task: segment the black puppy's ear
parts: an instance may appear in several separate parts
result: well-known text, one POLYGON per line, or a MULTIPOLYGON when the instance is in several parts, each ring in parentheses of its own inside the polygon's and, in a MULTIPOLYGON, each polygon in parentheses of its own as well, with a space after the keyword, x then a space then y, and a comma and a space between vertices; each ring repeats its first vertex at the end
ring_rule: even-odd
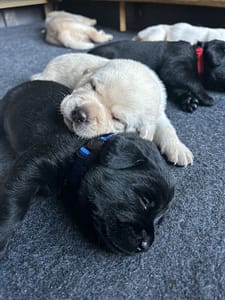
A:
POLYGON ((205 57, 206 55, 206 60, 209 64, 213 66, 217 66, 221 64, 222 59, 224 58, 225 42, 223 41, 213 40, 213 41, 206 43, 205 52, 206 50, 205 57))
POLYGON ((100 160, 101 164, 109 168, 114 169, 125 169, 133 167, 144 163, 146 159, 138 147, 131 141, 122 137, 118 138, 119 137, 114 137, 112 141, 107 142, 105 146, 103 148, 101 153, 100 160))

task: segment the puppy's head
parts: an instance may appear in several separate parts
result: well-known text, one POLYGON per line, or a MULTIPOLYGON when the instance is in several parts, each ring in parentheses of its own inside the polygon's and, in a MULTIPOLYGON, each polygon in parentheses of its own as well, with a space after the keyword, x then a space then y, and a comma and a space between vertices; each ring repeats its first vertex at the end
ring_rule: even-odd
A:
MULTIPOLYGON (((147 112, 145 103, 149 103, 152 95, 152 84, 156 84, 152 74, 148 68, 140 63, 129 60, 112 60, 105 65, 93 71, 86 73, 78 84, 78 88, 70 95, 64 98, 61 104, 61 111, 67 126, 79 136, 86 138, 90 138, 102 134, 112 132, 135 131, 144 131, 143 124, 144 114, 150 116, 150 112, 147 112)), ((151 109, 152 113, 160 104, 156 103, 151 109)))
POLYGON ((174 186, 159 151, 153 143, 142 139, 133 134, 119 134, 114 136, 104 144, 98 155, 97 159, 81 180, 81 185, 79 189, 79 205, 85 216, 91 220, 92 226, 95 230, 103 243, 112 251, 127 254, 132 254, 148 250, 154 239, 154 225, 155 219, 159 217, 164 213, 173 197, 174 191, 174 186))
POLYGON ((212 40, 212 41, 205 43, 204 50, 205 50, 204 54, 205 76, 204 80, 205 78, 207 88, 212 88, 213 90, 224 91, 225 91, 225 41, 217 40, 212 40))

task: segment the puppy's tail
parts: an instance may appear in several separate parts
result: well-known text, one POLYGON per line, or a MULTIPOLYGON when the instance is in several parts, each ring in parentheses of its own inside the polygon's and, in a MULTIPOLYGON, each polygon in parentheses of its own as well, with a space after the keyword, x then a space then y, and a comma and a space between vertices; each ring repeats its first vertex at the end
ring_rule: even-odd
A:
POLYGON ((44 80, 44 77, 42 73, 39 73, 32 75, 30 78, 31 81, 36 80, 44 80))

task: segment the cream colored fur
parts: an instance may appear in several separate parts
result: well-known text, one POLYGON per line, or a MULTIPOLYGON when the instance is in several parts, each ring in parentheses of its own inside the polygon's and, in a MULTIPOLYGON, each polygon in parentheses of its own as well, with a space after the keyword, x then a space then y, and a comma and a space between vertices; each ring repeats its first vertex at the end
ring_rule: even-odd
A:
MULTIPOLYGON (((131 60, 119 59, 115 59, 107 62, 103 62, 103 66, 93 67, 89 67, 78 83, 76 78, 75 88, 71 95, 65 97, 61 105, 61 111, 64 117, 65 122, 69 128, 79 136, 89 138, 94 136, 111 132, 137 132, 144 138, 155 141, 168 160, 178 165, 185 166, 193 163, 193 157, 191 152, 179 139, 174 128, 165 114, 166 100, 167 96, 164 86, 156 74, 143 64, 131 60), (88 116, 88 121, 78 125, 73 119, 72 112, 77 109, 84 110, 88 116)), ((62 76, 67 79, 72 74, 77 75, 68 71, 69 76, 62 76)), ((78 61, 84 63, 84 59, 78 61)), ((64 80, 59 82, 66 84, 64 80)), ((44 79, 52 79, 46 77, 44 79)))
POLYGON ((89 49, 94 47, 94 42, 102 43, 110 40, 113 38, 111 34, 107 34, 103 31, 98 31, 92 26, 96 24, 96 19, 90 19, 86 17, 79 15, 69 13, 62 11, 53 11, 48 14, 45 22, 46 36, 46 41, 50 43, 74 49, 89 49))
POLYGON ((192 44, 196 44, 199 41, 204 42, 209 41, 214 39, 225 40, 225 29, 221 28, 211 28, 198 26, 194 26, 187 23, 177 23, 173 25, 166 25, 162 24, 162 25, 151 26, 139 32, 134 39, 142 41, 159 41, 163 40, 168 41, 177 41, 181 40, 189 42, 192 44))
POLYGON ((72 89, 74 89, 77 87, 77 83, 79 82, 83 75, 91 69, 95 69, 104 65, 109 61, 108 59, 90 54, 82 53, 76 53, 72 54, 66 54, 58 56, 50 61, 45 68, 42 73, 35 74, 31 78, 31 80, 50 80, 58 82, 63 84, 67 86, 72 89))

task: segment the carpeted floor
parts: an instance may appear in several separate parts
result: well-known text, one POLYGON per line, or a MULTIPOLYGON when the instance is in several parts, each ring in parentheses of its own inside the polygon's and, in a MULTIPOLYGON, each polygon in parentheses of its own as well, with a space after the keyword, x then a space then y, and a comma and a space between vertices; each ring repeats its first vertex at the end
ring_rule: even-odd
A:
MULTIPOLYGON (((34 202, 22 225, 17 228, 6 254, 0 262, 0 300, 52 299, 56 300, 71 299, 166 299, 170 300, 197 299, 211 300, 218 299, 225 299, 225 152, 225 94, 214 94, 216 101, 215 106, 210 108, 201 107, 193 114, 184 113, 169 103, 167 111, 181 138, 191 149, 195 156, 194 165, 184 168, 168 166, 176 181, 176 194, 170 210, 166 214, 164 220, 157 228, 155 241, 150 250, 146 253, 130 257, 118 256, 104 251, 87 241, 70 219, 63 207, 54 199, 37 198, 34 202)), ((45 43, 40 32, 41 24, 0 29, 1 62, 0 67, 0 97, 10 88, 28 79, 33 74, 42 70, 48 61, 57 55, 72 51, 66 49, 52 46, 45 43)), ((10 159, 2 140, 0 146, 0 171, 2 176, 10 159)), ((130 38, 132 34, 120 34, 113 31, 116 38, 130 38)))

